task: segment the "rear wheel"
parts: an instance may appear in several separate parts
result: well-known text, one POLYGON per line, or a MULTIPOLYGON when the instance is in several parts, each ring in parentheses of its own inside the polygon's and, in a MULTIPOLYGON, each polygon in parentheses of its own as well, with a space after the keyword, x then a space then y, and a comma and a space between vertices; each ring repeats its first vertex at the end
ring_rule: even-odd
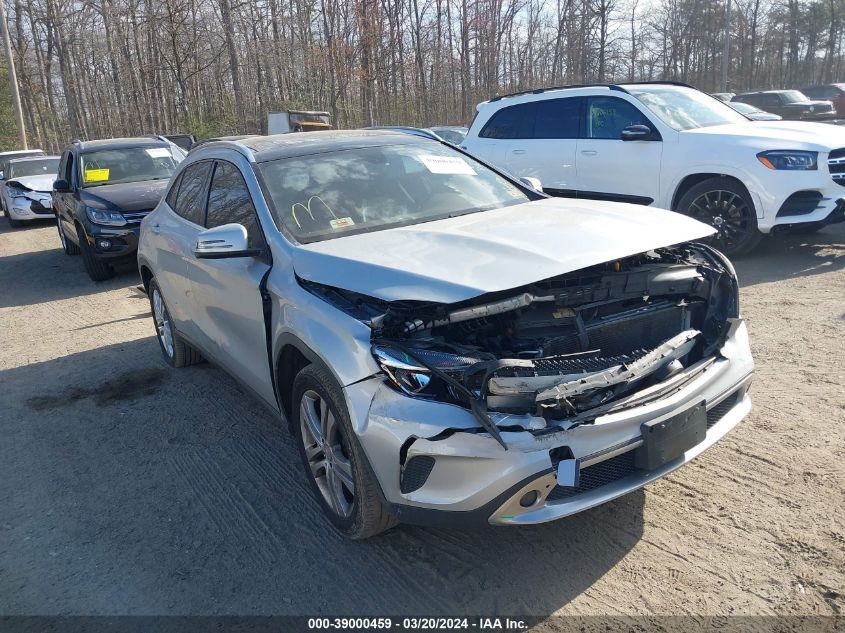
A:
POLYGON ((77 227, 77 233, 84 266, 90 278, 94 281, 104 281, 114 276, 114 272, 110 265, 97 257, 92 246, 88 242, 86 235, 81 227, 77 227))
POLYGON ((682 198, 675 210, 716 228, 717 233, 709 239, 709 243, 727 255, 736 256, 743 255, 751 251, 762 240, 762 234, 758 228, 756 214, 753 203, 745 189, 735 180, 723 177, 709 179, 692 187, 682 198))
POLYGON ((364 539, 384 531, 397 524, 395 518, 390 514, 382 500, 378 482, 365 457, 350 422, 342 392, 328 372, 310 364, 300 371, 294 380, 292 422, 299 440, 298 445, 307 478, 317 499, 330 521, 343 533, 353 539, 364 539))
POLYGON ((151 279, 148 290, 152 314, 156 330, 157 338, 163 355, 168 364, 176 368, 180 368, 202 362, 202 357, 197 350, 183 340, 175 330, 169 313, 160 290, 155 281, 151 279))
POLYGON ((71 256, 80 255, 80 248, 78 245, 67 239, 61 220, 57 217, 57 228, 63 252, 67 255, 71 256))

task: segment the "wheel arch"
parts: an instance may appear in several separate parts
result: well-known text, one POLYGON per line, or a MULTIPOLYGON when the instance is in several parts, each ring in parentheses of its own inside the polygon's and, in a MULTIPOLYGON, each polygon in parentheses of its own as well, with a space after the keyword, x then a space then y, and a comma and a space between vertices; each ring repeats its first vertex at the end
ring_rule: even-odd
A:
POLYGON ((333 377, 342 390, 343 386, 336 374, 320 356, 304 342, 292 333, 283 333, 276 339, 276 352, 273 366, 274 370, 274 385, 280 407, 290 430, 293 431, 291 419, 292 414, 293 386, 296 376, 305 366, 314 365, 322 367, 333 377))
POLYGON ((754 205, 755 201, 748 188, 740 178, 723 172, 702 172, 686 175, 678 184, 673 194, 670 206, 671 210, 677 210, 678 205, 685 194, 692 188, 701 183, 711 179, 724 178, 736 183, 742 188, 747 196, 749 201, 754 205))

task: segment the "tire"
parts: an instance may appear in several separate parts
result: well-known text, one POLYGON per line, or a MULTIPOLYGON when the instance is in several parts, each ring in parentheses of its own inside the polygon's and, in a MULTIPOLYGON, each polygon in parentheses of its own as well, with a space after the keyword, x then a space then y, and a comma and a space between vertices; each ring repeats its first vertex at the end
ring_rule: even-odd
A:
POLYGON ((724 176, 706 180, 694 186, 685 193, 675 210, 716 228, 718 232, 707 242, 728 256, 739 256, 747 254, 759 244, 763 236, 758 227, 754 204, 745 188, 736 180, 724 176))
POLYGON ((69 256, 75 256, 80 254, 80 246, 67 239, 61 222, 57 217, 57 227, 63 252, 69 256))
POLYGON ((154 279, 149 282, 148 292, 152 317, 161 351, 166 362, 174 368, 182 368, 202 362, 203 358, 197 350, 183 340, 175 330, 160 289, 154 279))
POLYGON ((109 264, 96 257, 94 250, 88 242, 82 228, 78 226, 77 233, 84 266, 86 271, 91 279, 96 282, 107 280, 114 276, 114 272, 109 264))
POLYGON ((19 228, 23 226, 23 222, 12 218, 8 211, 6 215, 8 220, 9 225, 13 228, 19 228))
POLYGON ((299 372, 294 380, 292 421, 305 474, 315 496, 329 520, 344 535, 357 540, 369 538, 387 530, 398 523, 383 503, 378 482, 364 454, 350 421, 342 392, 327 371, 314 365, 308 365, 299 372), (326 451, 327 444, 331 450, 326 451))

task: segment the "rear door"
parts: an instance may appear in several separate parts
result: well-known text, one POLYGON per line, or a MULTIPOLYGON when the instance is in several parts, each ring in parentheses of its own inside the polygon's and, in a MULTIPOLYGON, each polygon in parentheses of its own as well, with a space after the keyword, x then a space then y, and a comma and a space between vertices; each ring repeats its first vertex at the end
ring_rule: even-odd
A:
POLYGON ((475 155, 499 168, 518 176, 528 174, 517 174, 508 168, 508 160, 511 150, 517 147, 526 139, 532 138, 533 130, 535 103, 525 103, 502 108, 494 113, 478 133, 478 138, 466 138, 461 146, 475 155))
POLYGON ((259 222, 253 201, 253 195, 262 195, 245 159, 232 157, 242 163, 252 185, 252 192, 241 170, 235 163, 224 160, 216 160, 209 191, 205 227, 210 228, 237 222, 247 229, 249 248, 262 249, 262 256, 224 259, 206 259, 190 258, 189 269, 193 296, 196 304, 194 315, 201 337, 200 345, 231 373, 239 378, 269 403, 275 406, 275 395, 269 368, 262 298, 260 286, 270 267, 269 252, 259 222))
POLYGON ((656 128, 644 113, 632 103, 615 96, 588 96, 583 111, 581 137, 577 145, 578 196, 593 199, 602 199, 639 204, 650 204, 659 199, 661 164, 663 145, 656 128), (646 125, 652 129, 652 140, 621 141, 622 130, 632 125, 646 125))
POLYGON ((532 107, 522 115, 524 138, 514 140, 506 155, 507 170, 518 177, 534 177, 540 180, 545 192, 554 195, 572 196, 578 187, 578 176, 576 166, 576 151, 578 142, 580 115, 585 100, 582 96, 540 100, 524 105, 532 107))
POLYGON ((195 308, 189 274, 189 262, 193 260, 193 248, 197 236, 203 229, 209 182, 213 168, 213 160, 204 160, 189 165, 177 176, 165 198, 146 223, 144 238, 147 242, 150 252, 154 253, 156 278, 177 329, 192 340, 198 340, 200 333, 194 316, 195 308))

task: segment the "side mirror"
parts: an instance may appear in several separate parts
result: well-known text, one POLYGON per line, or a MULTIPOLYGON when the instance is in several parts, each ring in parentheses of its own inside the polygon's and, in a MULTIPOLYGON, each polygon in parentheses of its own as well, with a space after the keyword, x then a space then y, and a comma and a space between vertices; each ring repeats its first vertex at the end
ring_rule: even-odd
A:
POLYGON ((242 224, 231 223, 202 231, 198 234, 193 252, 198 259, 218 259, 248 257, 258 256, 262 249, 249 249, 246 229, 242 224))
POLYGON ((66 192, 70 190, 70 185, 66 180, 62 179, 56 179, 53 184, 53 189, 57 192, 66 192))
POLYGON ((519 180, 521 183, 538 192, 539 193, 543 193, 541 181, 537 178, 533 177, 520 177, 519 180))
POLYGON ((621 140, 626 141, 649 140, 652 138, 652 131, 647 125, 637 124, 624 128, 621 133, 621 140))

